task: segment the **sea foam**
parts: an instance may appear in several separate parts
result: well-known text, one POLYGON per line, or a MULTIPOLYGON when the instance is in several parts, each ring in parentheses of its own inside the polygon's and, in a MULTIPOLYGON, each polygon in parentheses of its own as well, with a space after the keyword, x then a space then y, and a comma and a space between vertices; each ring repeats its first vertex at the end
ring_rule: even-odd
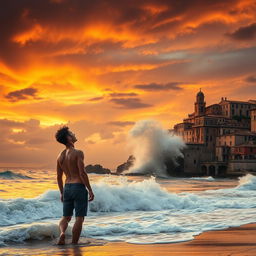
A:
MULTIPOLYGON (((189 192, 175 193, 169 192, 158 183, 154 177, 149 178, 142 181, 130 181, 125 177, 106 177, 92 184, 95 196, 94 200, 89 203, 89 210, 87 218, 86 227, 82 232, 82 236, 87 236, 116 241, 125 241, 135 243, 173 242, 190 240, 196 235, 207 230, 222 229, 231 226, 237 226, 256 221, 256 205, 255 198, 256 194, 255 187, 256 181, 255 176, 249 174, 240 178, 238 186, 233 188, 203 191, 195 194, 189 192)), ((31 239, 42 239, 46 237, 58 237, 58 218, 62 216, 62 204, 57 190, 49 190, 35 198, 29 199, 20 198, 0 200, 0 225, 0 244, 11 242, 20 242, 31 239)), ((71 235, 72 222, 66 233, 71 235)))
MULTIPOLYGON (((153 176, 142 181, 130 181, 125 177, 119 177, 114 179, 111 177, 106 177, 91 185, 95 195, 94 201, 89 202, 89 210, 88 214, 96 214, 102 212, 115 212, 138 211, 156 211, 168 209, 178 210, 183 209, 193 209, 196 211, 201 211, 205 209, 224 208, 230 207, 233 208, 247 208, 256 207, 256 201, 249 198, 241 201, 242 193, 249 189, 254 190, 256 183, 255 175, 248 175, 240 179, 240 183, 237 187, 232 189, 212 190, 208 198, 205 194, 196 194, 188 192, 178 193, 169 192, 159 184, 153 176), (225 191, 229 197, 231 192, 233 194, 241 193, 239 197, 235 197, 231 200, 226 200, 225 191), (222 191, 223 197, 214 197, 214 194, 218 195, 218 191, 222 191)), ((0 199, 0 225, 3 226, 14 224, 30 222, 47 218, 57 218, 62 216, 62 204, 60 200, 60 196, 58 190, 49 190, 37 197, 29 199, 20 198, 12 199, 0 199)))

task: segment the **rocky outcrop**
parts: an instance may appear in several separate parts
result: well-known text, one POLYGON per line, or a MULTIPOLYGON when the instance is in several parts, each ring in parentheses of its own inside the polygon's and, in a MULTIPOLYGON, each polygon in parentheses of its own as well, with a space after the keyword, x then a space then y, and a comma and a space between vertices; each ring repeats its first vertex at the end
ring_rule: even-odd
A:
POLYGON ((166 159, 165 161, 166 171, 168 175, 173 176, 181 176, 183 175, 184 167, 184 158, 180 156, 176 158, 176 163, 174 163, 173 159, 166 159))
POLYGON ((91 165, 87 165, 85 168, 86 172, 89 173, 104 174, 111 174, 111 171, 109 169, 105 168, 104 168, 100 165, 99 164, 93 165, 89 164, 91 165))
POLYGON ((121 174, 123 171, 127 170, 134 165, 135 159, 136 158, 132 155, 130 155, 127 161, 124 163, 120 165, 116 168, 116 172, 117 174, 121 174))

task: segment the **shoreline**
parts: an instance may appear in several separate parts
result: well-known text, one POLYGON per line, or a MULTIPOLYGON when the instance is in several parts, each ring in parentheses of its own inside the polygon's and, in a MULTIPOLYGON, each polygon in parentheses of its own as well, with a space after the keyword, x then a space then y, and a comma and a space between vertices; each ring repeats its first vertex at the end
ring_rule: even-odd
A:
POLYGON ((166 256, 206 256, 214 256, 218 255, 225 256, 256 256, 256 222, 255 222, 235 227, 231 227, 221 230, 206 231, 200 234, 195 236, 193 240, 182 242, 166 243, 144 244, 135 244, 123 242, 112 242, 100 239, 88 238, 81 238, 81 239, 78 245, 73 245, 67 244, 64 246, 59 246, 54 244, 53 240, 37 241, 33 241, 29 242, 25 245, 16 245, 0 248, 0 255, 14 255, 18 252, 22 255, 46 255, 46 253, 50 253, 52 255, 59 255, 60 252, 66 255, 72 255, 81 256, 88 255, 113 256, 129 255, 140 256, 153 256, 157 255, 166 256))
POLYGON ((134 244, 122 242, 109 242, 103 246, 86 248, 86 250, 82 249, 80 250, 88 253, 89 252, 95 255, 110 256, 132 255, 141 256, 147 255, 148 256, 158 255, 165 256, 194 256, 206 256, 214 256, 218 255, 225 256, 256 256, 256 222, 246 224, 236 227, 231 227, 221 230, 206 231, 200 234, 195 236, 193 240, 182 242, 169 243, 147 244, 134 244))

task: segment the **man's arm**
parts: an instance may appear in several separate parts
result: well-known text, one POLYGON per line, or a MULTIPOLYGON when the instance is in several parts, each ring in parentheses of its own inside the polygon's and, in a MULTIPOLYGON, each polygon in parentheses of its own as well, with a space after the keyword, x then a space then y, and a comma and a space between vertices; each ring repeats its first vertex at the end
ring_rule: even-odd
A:
POLYGON ((84 161, 84 155, 83 151, 79 150, 77 154, 77 163, 79 171, 80 176, 83 182, 88 189, 89 192, 93 191, 92 190, 92 188, 91 188, 88 176, 85 170, 84 161))
POLYGON ((63 180, 62 178, 63 174, 63 170, 61 168, 59 161, 59 159, 57 159, 57 169, 56 167, 57 171, 57 181, 58 185, 61 195, 63 194, 63 180))

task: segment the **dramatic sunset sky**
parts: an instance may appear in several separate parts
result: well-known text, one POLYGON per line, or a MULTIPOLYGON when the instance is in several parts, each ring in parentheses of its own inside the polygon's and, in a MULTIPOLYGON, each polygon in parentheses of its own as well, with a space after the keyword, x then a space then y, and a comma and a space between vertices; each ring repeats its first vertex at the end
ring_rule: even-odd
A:
POLYGON ((126 134, 133 126, 136 121, 143 119, 156 119, 168 130, 194 110, 195 95, 201 87, 205 94, 207 105, 219 102, 222 96, 235 100, 243 100, 256 99, 256 1, 244 0, 193 0, 189 1, 153 0, 145 1, 123 0, 119 1, 111 0, 106 1, 100 0, 8 0, 1 1, 0 16, 0 90, 1 94, 0 131, 1 141, 0 166, 40 167, 55 168, 56 156, 63 147, 55 141, 54 134, 61 125, 68 124, 78 139, 76 147, 85 151, 85 164, 101 164, 105 167, 113 169, 128 158, 129 151, 125 145, 126 134))

